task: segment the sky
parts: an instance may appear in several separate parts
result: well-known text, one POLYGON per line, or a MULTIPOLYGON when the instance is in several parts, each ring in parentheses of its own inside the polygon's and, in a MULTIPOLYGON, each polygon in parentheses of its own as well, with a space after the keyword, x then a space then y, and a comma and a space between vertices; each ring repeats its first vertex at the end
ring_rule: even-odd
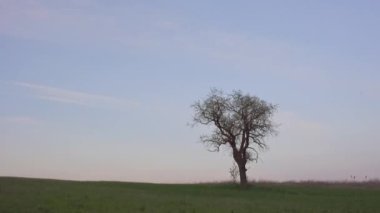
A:
POLYGON ((258 163, 249 165, 248 176, 250 180, 348 180, 352 174, 359 180, 380 178, 380 130, 380 62, 378 58, 380 51, 380 2, 373 0, 354 1, 340 0, 217 1, 121 0, 106 1, 96 0, 0 0, 0 176, 15 176, 83 180, 109 180, 166 183, 187 183, 231 180, 228 172, 233 163, 227 148, 219 153, 209 152, 199 139, 200 135, 210 132, 209 128, 191 125, 193 112, 191 104, 206 97, 212 87, 227 92, 239 90, 278 105, 278 110, 273 118, 278 125, 278 136, 266 138, 269 149, 261 153, 258 163))

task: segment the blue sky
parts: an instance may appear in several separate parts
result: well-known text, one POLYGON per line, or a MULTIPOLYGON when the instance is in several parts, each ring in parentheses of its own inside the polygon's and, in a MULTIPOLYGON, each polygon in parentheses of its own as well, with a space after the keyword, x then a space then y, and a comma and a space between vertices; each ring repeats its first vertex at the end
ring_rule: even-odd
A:
POLYGON ((380 177, 379 135, 380 83, 379 41, 380 3, 376 1, 267 1, 228 1, 100 1, 78 0, 61 1, 27 0, 0 0, 0 176, 21 176, 89 180, 111 180, 155 182, 194 182, 230 179, 227 172, 233 161, 228 152, 210 153, 198 140, 200 134, 207 133, 208 129, 200 127, 192 128, 188 125, 192 118, 191 103, 206 96, 212 86, 227 91, 239 89, 280 106, 274 118, 280 124, 278 137, 267 138, 270 149, 262 154, 259 163, 250 165, 248 176, 252 179, 290 180, 316 179, 321 180, 344 180, 354 175, 362 179, 366 176, 371 178, 380 177))

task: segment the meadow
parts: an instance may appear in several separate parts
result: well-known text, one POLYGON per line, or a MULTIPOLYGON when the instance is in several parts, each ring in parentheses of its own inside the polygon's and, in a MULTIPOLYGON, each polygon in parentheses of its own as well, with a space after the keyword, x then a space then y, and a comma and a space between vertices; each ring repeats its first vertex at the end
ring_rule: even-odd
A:
POLYGON ((267 183, 255 183, 247 189, 242 189, 236 185, 229 183, 193 184, 159 184, 114 182, 70 181, 23 178, 0 177, 0 213, 29 212, 63 212, 71 213, 88 212, 94 213, 99 212, 128 212, 137 213, 141 212, 174 213, 189 213, 208 212, 223 213, 256 212, 343 212, 380 212, 380 187, 378 183, 267 183))

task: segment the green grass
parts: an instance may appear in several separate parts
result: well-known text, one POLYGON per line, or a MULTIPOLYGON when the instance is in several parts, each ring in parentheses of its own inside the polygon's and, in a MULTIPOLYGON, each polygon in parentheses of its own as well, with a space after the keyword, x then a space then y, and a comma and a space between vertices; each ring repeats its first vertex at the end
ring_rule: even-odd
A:
POLYGON ((328 184, 295 184, 257 183, 247 189, 242 189, 232 184, 155 184, 112 182, 89 182, 67 181, 36 179, 0 177, 0 213, 15 212, 68 212, 72 213, 79 212, 130 212, 134 213, 145 212, 163 212, 167 213, 184 212, 190 213, 207 212, 227 213, 250 212, 328 212, 380 212, 380 186, 371 186, 364 184, 351 185, 347 184, 340 185, 328 184))

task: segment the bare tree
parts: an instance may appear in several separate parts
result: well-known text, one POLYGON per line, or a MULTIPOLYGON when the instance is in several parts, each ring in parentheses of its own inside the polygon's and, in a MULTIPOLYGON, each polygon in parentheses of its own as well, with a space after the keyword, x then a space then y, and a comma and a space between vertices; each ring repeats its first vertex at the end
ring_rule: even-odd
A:
POLYGON ((244 94, 240 91, 234 91, 230 94, 226 95, 221 91, 213 88, 207 98, 192 105, 194 112, 194 124, 210 125, 215 127, 210 135, 205 135, 201 136, 201 141, 212 147, 212 151, 219 151, 221 146, 225 145, 231 149, 233 158, 239 168, 240 182, 242 186, 247 185, 246 164, 251 161, 257 161, 259 156, 259 151, 268 148, 264 140, 266 136, 276 133, 275 126, 271 119, 276 109, 276 106, 266 102, 255 96, 244 94))

